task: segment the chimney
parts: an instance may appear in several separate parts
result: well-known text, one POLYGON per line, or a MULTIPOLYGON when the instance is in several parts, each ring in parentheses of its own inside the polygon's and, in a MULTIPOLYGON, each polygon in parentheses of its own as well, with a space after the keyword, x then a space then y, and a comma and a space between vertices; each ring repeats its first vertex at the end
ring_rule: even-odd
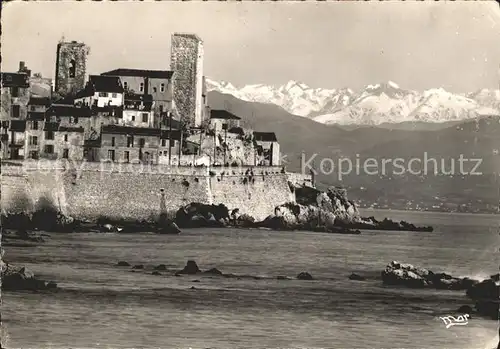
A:
POLYGON ((24 71, 26 66, 25 67, 25 63, 24 61, 20 61, 19 64, 19 72, 23 72, 24 71))

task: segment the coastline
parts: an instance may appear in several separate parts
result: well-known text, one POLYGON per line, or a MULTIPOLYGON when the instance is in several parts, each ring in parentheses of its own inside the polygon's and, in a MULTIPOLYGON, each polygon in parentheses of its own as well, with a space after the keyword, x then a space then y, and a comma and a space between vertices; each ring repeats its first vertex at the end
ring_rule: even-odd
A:
MULTIPOLYGON (((217 323, 226 324, 223 315, 256 333, 259 322, 272 327, 301 321, 308 331, 289 336, 300 347, 328 347, 326 342, 337 343, 339 347, 389 347, 388 336, 399 345, 412 348, 410 340, 417 340, 417 331, 405 335, 408 341, 394 332, 385 335, 374 335, 389 328, 399 331, 418 328, 433 339, 429 342, 422 342, 421 347, 453 345, 457 348, 476 348, 493 333, 494 322, 474 317, 469 327, 460 328, 460 345, 453 332, 445 329, 439 316, 453 313, 466 302, 464 292, 442 290, 384 287, 380 280, 380 270, 391 258, 400 259, 413 253, 409 261, 425 260, 425 267, 452 270, 453 254, 445 256, 421 247, 440 245, 437 241, 450 244, 450 235, 424 233, 415 247, 399 244, 389 232, 373 232, 370 239, 347 235, 333 239, 326 234, 306 232, 255 231, 211 228, 203 230, 189 228, 184 235, 160 236, 153 234, 138 234, 133 237, 117 233, 105 234, 57 234, 23 258, 25 248, 6 249, 20 263, 26 261, 36 274, 56 281, 61 291, 46 293, 19 293, 8 291, 4 295, 9 304, 5 314, 6 328, 11 337, 11 345, 33 347, 32 336, 21 336, 15 320, 31 308, 24 308, 22 304, 32 298, 41 303, 56 301, 62 308, 54 308, 59 317, 78 316, 102 303, 111 302, 113 306, 84 319, 76 319, 74 325, 88 333, 92 321, 106 322, 105 331, 119 335, 121 326, 129 326, 127 314, 131 306, 143 309, 133 328, 127 327, 130 334, 149 330, 152 336, 135 338, 126 335, 107 337, 95 328, 95 341, 113 347, 135 346, 160 347, 164 344, 204 348, 215 344, 212 339, 222 347, 238 347, 238 340, 244 340, 239 331, 228 335, 211 332, 190 332, 189 328, 202 326, 183 316, 187 310, 200 321, 211 321, 217 317, 217 323), (195 259, 202 271, 214 268, 236 277, 222 277, 205 274, 198 275, 170 276, 185 265, 187 259, 195 259), (163 320, 161 333, 150 325, 155 323, 152 319, 165 311, 181 331, 177 335, 162 328, 170 325, 170 320, 163 320), (354 327, 360 341, 352 343, 339 327, 354 327), (326 337, 314 329, 336 328, 336 337, 326 337), (315 280, 296 280, 296 275, 303 270, 309 272, 315 280), (152 266, 166 265, 167 271, 152 276, 152 266), (328 303, 328 316, 324 324, 318 327, 318 316, 325 316, 324 307, 328 303), (366 281, 348 280, 351 272, 367 277, 366 281), (115 267, 119 260, 129 261, 131 267, 115 267), (269 323, 279 308, 280 314, 277 324, 269 323), (130 271, 135 264, 144 264, 144 270, 130 271), (278 276, 289 276, 292 280, 278 280, 278 276), (296 258, 284 259, 292 254, 296 258), (261 244, 265 237, 266 247, 261 244)), ((261 340, 245 347, 274 347, 287 344, 269 342, 273 336, 265 335, 261 340)), ((47 313, 43 304, 33 321, 43 315, 48 326, 57 322, 56 313, 47 313)), ((75 341, 78 347, 94 347, 94 339, 77 335, 75 341)), ((475 265, 485 267, 491 258, 487 255, 473 261, 475 265)), ((54 334, 53 346, 63 348, 64 339, 54 334)), ((41 333, 43 328, 33 330, 40 340, 47 340, 41 333)), ((465 268, 459 273, 470 274, 465 268)), ((403 233, 407 239, 412 233, 403 233)), ((470 257, 473 253, 462 250, 470 257)), ((476 241, 476 248, 483 244, 476 241)), ((450 270, 453 276, 457 271, 450 270)))

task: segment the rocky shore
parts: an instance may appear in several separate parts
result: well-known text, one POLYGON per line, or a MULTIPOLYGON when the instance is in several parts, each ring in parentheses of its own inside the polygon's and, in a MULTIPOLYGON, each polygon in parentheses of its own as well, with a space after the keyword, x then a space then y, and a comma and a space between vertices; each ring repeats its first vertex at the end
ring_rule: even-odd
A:
POLYGON ((360 229, 379 230, 432 231, 432 227, 418 227, 403 221, 398 223, 387 219, 379 221, 372 217, 365 218, 361 217, 354 203, 348 199, 346 191, 332 186, 323 192, 315 188, 307 186, 296 186, 289 183, 291 190, 296 194, 296 202, 286 203, 275 208, 274 213, 261 221, 245 214, 241 214, 239 209, 229 210, 224 204, 212 205, 194 202, 181 207, 175 212, 164 212, 154 221, 143 220, 139 221, 115 220, 103 217, 91 222, 79 221, 64 215, 46 203, 42 208, 31 214, 21 213, 2 215, 3 227, 21 232, 36 230, 55 232, 77 232, 86 231, 131 233, 148 231, 163 234, 179 234, 183 228, 224 227, 251 228, 263 228, 277 230, 298 230, 345 234, 360 234, 360 229))
POLYGON ((34 291, 57 290, 58 288, 57 284, 53 281, 47 281, 37 278, 34 273, 27 268, 13 265, 0 261, 1 267, 1 287, 2 291, 18 291, 27 290, 34 291))
POLYGON ((500 274, 493 275, 489 278, 481 281, 468 278, 458 278, 445 273, 436 273, 430 270, 403 263, 392 261, 381 273, 382 281, 384 285, 391 286, 400 286, 414 288, 427 288, 457 290, 465 290, 466 298, 472 301, 472 305, 465 305, 457 311, 467 313, 471 313, 493 319, 498 321, 499 315, 499 302, 500 274))

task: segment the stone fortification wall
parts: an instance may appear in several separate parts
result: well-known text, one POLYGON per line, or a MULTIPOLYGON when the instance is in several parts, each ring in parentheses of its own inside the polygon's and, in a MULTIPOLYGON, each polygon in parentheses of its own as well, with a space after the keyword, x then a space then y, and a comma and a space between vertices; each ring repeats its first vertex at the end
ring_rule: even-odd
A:
POLYGON ((210 190, 212 195, 212 200, 214 204, 224 203, 229 209, 239 208, 241 213, 246 213, 258 220, 262 220, 271 214, 274 214, 274 208, 287 202, 295 202, 295 197, 288 184, 287 175, 283 173, 281 167, 260 167, 231 167, 211 168, 210 190))
POLYGON ((34 163, 17 166, 2 165, 2 210, 9 212, 20 210, 34 210, 40 202, 49 202, 57 209, 77 219, 92 220, 102 216, 117 219, 149 220, 156 219, 161 212, 162 188, 167 212, 174 212, 184 205, 194 202, 213 204, 223 203, 231 209, 239 208, 241 213, 246 213, 258 219, 263 219, 274 212, 275 207, 286 202, 294 201, 294 196, 288 185, 287 175, 281 172, 281 167, 186 167, 130 164, 102 163, 65 163, 44 161, 35 165, 34 163))
POLYGON ((12 165, 2 163, 1 167, 1 202, 2 212, 31 212, 41 207, 41 205, 50 205, 65 214, 67 213, 66 208, 67 207, 63 180, 63 169, 61 166, 54 164, 49 168, 44 168, 40 170, 33 167, 19 166, 19 163, 12 165))

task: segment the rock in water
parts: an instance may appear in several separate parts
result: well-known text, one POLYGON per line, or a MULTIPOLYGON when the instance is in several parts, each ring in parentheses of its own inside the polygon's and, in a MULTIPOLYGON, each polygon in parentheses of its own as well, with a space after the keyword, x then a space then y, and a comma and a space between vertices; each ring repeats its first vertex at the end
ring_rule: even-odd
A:
POLYGON ((2 274, 2 289, 5 290, 15 291, 22 290, 41 290, 56 289, 58 285, 54 282, 47 283, 43 280, 37 279, 32 271, 24 267, 20 268, 16 268, 11 265, 7 265, 2 274))
POLYGON ((360 281, 362 281, 366 280, 363 276, 353 273, 349 276, 350 281, 351 280, 360 281))
POLYGON ((458 313, 467 314, 471 314, 473 311, 472 307, 467 305, 464 305, 460 307, 457 311, 458 313))
POLYGON ((500 296, 499 292, 500 286, 498 282, 495 282, 495 278, 491 278, 475 284, 468 289, 466 293, 467 296, 475 301, 475 308, 478 314, 488 317, 494 320, 498 320, 499 314, 499 305, 500 301, 499 296, 500 296))
POLYGON ((201 272, 198 266, 194 260, 188 260, 186 266, 180 271, 175 274, 187 274, 191 275, 196 274, 201 272))
POLYGON ((124 261, 119 261, 117 264, 117 266, 130 266, 130 264, 128 262, 124 261))
POLYGON ((180 228, 178 226, 175 222, 171 221, 166 221, 158 227, 157 232, 157 233, 162 234, 180 234, 181 232, 180 228))
POLYGON ((307 272, 302 272, 297 275, 297 279, 302 280, 313 280, 313 279, 312 275, 307 272))
POLYGON ((204 272, 207 274, 216 275, 223 275, 223 273, 219 270, 216 268, 212 268, 204 272))
POLYGON ((160 264, 156 266, 155 265, 154 270, 161 271, 165 271, 166 269, 166 265, 164 264, 160 264))
POLYGON ((457 278, 445 273, 434 273, 431 271, 423 268, 419 268, 409 264, 400 263, 396 261, 392 261, 381 274, 383 283, 387 285, 398 285, 415 288, 430 287, 438 289, 459 290, 463 290, 476 283, 478 281, 466 278, 463 279, 457 278))

